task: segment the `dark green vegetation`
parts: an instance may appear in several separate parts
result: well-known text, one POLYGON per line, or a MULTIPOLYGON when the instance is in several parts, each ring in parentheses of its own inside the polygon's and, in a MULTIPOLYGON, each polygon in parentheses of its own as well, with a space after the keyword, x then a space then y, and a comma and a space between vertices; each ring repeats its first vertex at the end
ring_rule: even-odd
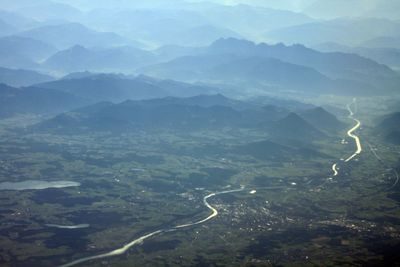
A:
POLYGON ((396 112, 385 116, 382 118, 377 128, 377 132, 379 131, 380 134, 386 142, 392 143, 395 144, 400 144, 400 112, 396 112))
POLYGON ((206 217, 210 211, 203 206, 202 199, 207 193, 245 186, 245 191, 213 197, 209 202, 219 210, 219 216, 205 224, 153 237, 132 248, 127 255, 84 263, 83 267, 109 263, 116 266, 229 266, 369 265, 390 265, 399 261, 396 250, 399 245, 399 185, 395 184, 394 170, 400 169, 399 158, 395 147, 387 147, 374 133, 374 127, 367 127, 358 133, 365 148, 360 157, 348 164, 338 160, 353 153, 353 142, 344 134, 352 122, 345 117, 338 118, 322 108, 311 107, 295 101, 275 101, 279 106, 270 106, 271 99, 263 98, 249 102, 233 100, 220 95, 185 98, 169 98, 123 102, 119 104, 103 103, 83 108, 45 120, 21 130, 20 125, 29 125, 28 118, 20 116, 18 120, 3 120, 0 148, 0 176, 7 181, 42 180, 65 180, 81 182, 80 187, 54 189, 14 191, 3 191, 1 195, 1 238, 0 263, 5 266, 52 266, 115 249, 140 236, 155 230, 190 222, 206 217), (45 224, 72 225, 89 224, 89 228, 61 229, 47 226, 45 224), (338 161, 339 175, 332 179, 331 165, 338 161), (342 144, 340 139, 346 139, 350 144, 342 144), (374 146, 369 150, 367 142, 374 146))

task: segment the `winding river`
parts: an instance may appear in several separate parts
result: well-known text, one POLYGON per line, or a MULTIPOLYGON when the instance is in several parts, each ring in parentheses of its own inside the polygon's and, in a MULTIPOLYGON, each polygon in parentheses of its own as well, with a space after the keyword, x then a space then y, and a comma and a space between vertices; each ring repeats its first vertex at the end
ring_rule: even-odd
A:
MULTIPOLYGON (((356 99, 354 99, 351 103, 347 105, 347 109, 349 113, 348 117, 356 123, 352 128, 347 131, 347 135, 351 138, 355 140, 356 147, 356 151, 350 156, 346 159, 343 161, 347 162, 351 161, 353 159, 362 152, 362 148, 360 139, 356 134, 355 136, 354 132, 361 127, 361 123, 358 119, 354 118, 354 113, 351 107, 352 103, 354 106, 356 103, 356 99)), ((337 176, 339 174, 338 169, 338 163, 334 163, 331 168, 333 172, 333 177, 337 176)))
POLYGON ((348 131, 347 134, 347 135, 355 140, 356 146, 357 148, 355 152, 349 157, 345 160, 345 162, 349 162, 350 161, 362 152, 362 148, 360 138, 356 135, 353 133, 361 126, 361 122, 358 119, 354 118, 354 113, 351 108, 351 104, 356 104, 356 100, 354 98, 352 103, 347 105, 347 108, 349 112, 349 118, 356 122, 355 126, 348 131))
POLYGON ((338 172, 337 163, 336 163, 332 165, 333 177, 334 175, 334 177, 338 175, 338 172))
POLYGON ((208 203, 208 199, 209 199, 215 196, 225 194, 242 191, 244 190, 244 186, 239 189, 229 190, 213 193, 206 195, 203 199, 203 203, 211 212, 211 214, 205 218, 197 221, 185 224, 175 226, 171 228, 161 229, 155 231, 144 235, 136 239, 135 239, 121 247, 112 251, 92 256, 82 258, 68 263, 60 266, 61 267, 68 267, 77 265, 88 261, 105 258, 111 257, 124 254, 131 248, 137 245, 140 245, 145 240, 156 235, 168 232, 176 231, 180 229, 186 228, 197 225, 202 224, 212 219, 218 215, 218 210, 208 203))

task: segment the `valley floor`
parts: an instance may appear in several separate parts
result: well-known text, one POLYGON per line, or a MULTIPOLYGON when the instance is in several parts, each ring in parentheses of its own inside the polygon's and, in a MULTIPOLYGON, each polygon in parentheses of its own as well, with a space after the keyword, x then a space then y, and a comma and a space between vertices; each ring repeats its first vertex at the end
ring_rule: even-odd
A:
POLYGON ((228 191, 244 187, 244 189, 210 197, 207 202, 219 215, 201 224, 152 236, 134 246, 123 255, 84 262, 83 266, 176 266, 365 266, 372 265, 394 266, 400 262, 397 251, 400 246, 400 187, 397 176, 399 148, 382 143, 368 128, 357 129, 354 134, 360 137, 364 150, 347 162, 343 161, 355 151, 354 140, 343 132, 328 140, 314 143, 314 148, 327 157, 305 157, 284 155, 280 158, 259 159, 235 149, 238 145, 265 138, 264 132, 246 129, 207 130, 194 132, 159 131, 145 132, 140 131, 117 135, 102 133, 68 135, 28 132, 4 127, 1 132, 0 153, 0 176, 2 181, 47 180, 80 182, 79 186, 17 191, 1 191, 0 266, 54 266, 115 250, 135 239, 160 229, 168 229, 207 218, 214 211, 203 204, 203 198, 213 192, 228 191), (337 176, 331 168, 336 161, 337 176))

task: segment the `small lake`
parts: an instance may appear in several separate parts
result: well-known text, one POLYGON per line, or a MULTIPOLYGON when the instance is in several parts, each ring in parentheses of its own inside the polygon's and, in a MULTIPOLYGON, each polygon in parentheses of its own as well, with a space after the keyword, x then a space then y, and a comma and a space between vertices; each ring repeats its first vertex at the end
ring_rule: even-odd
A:
POLYGON ((4 182, 0 183, 0 190, 19 190, 17 191, 24 190, 38 190, 50 188, 56 188, 75 187, 80 186, 80 183, 71 181, 46 181, 32 180, 28 180, 30 181, 14 182, 4 182))

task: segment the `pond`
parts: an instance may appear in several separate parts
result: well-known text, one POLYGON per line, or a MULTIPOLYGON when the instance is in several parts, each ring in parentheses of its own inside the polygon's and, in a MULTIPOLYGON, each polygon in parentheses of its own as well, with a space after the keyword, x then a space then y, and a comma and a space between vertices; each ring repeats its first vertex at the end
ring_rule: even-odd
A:
POLYGON ((75 187, 80 186, 80 183, 71 181, 47 181, 31 180, 27 180, 29 181, 15 182, 4 182, 0 183, 0 190, 19 190, 17 191, 24 190, 38 190, 50 188, 56 188, 75 187))

